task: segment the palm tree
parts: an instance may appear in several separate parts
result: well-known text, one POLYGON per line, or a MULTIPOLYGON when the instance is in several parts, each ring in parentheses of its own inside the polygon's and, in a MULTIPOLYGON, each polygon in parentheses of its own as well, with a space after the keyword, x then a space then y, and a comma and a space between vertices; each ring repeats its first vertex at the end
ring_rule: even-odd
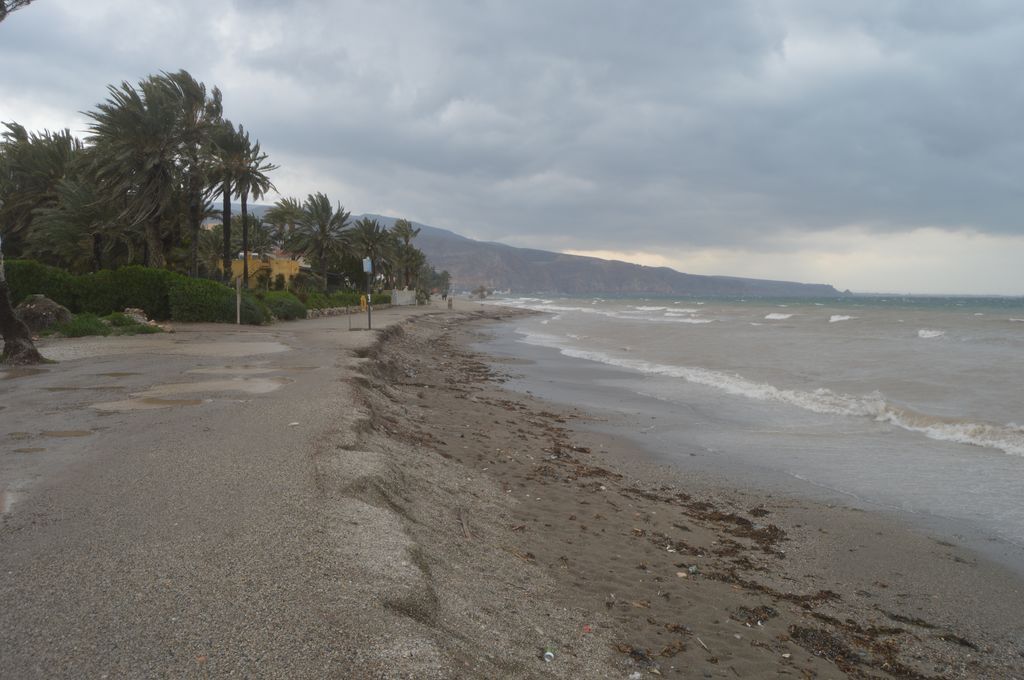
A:
POLYGON ((411 283, 412 274, 418 267, 416 254, 420 252, 410 243, 420 232, 421 228, 414 228, 409 220, 403 218, 396 220, 391 230, 398 243, 396 250, 396 263, 402 271, 404 280, 404 286, 408 289, 411 283))
POLYGON ((165 217, 171 213, 178 188, 179 115, 180 103, 166 87, 153 77, 139 83, 138 89, 124 81, 119 87, 109 86, 109 98, 86 115, 94 121, 90 126, 91 138, 96 150, 95 174, 108 199, 123 206, 120 217, 127 222, 129 227, 143 226, 147 251, 146 265, 162 269, 165 263, 164 238, 165 217))
POLYGON ((235 179, 235 190, 241 201, 242 229, 243 280, 248 287, 249 226, 247 202, 250 195, 255 199, 259 199, 272 189, 277 189, 266 175, 279 167, 266 161, 268 156, 261 151, 259 142, 251 143, 248 134, 243 127, 239 126, 238 133, 245 151, 235 179))
POLYGON ((349 236, 350 243, 355 254, 361 258, 370 258, 374 274, 381 272, 384 258, 390 242, 389 232, 375 219, 363 217, 354 224, 349 236))
POLYGON ((213 134, 213 155, 211 173, 223 198, 222 223, 223 253, 223 273, 225 280, 230 280, 232 261, 234 257, 231 246, 231 197, 233 193, 237 176, 241 174, 241 167, 245 161, 245 142, 235 129, 231 121, 225 119, 218 125, 213 134))
POLYGON ((183 177, 183 186, 190 240, 189 257, 189 275, 198 277, 198 258, 199 234, 207 202, 213 190, 209 177, 210 163, 208 157, 212 143, 212 136, 221 120, 223 110, 221 93, 218 87, 213 87, 208 97, 205 84, 197 81, 185 69, 174 73, 164 73, 152 79, 167 91, 168 95, 180 103, 178 134, 180 145, 180 166, 183 177))
POLYGON ((275 231, 274 237, 278 244, 283 244, 288 241, 297 224, 302 220, 304 214, 302 205, 296 198, 287 197, 277 201, 264 215, 264 222, 274 227, 275 231))
POLYGON ((94 183, 84 178, 68 178, 60 181, 57 186, 57 201, 55 205, 36 210, 32 229, 27 238, 26 253, 39 261, 78 272, 95 271, 103 268, 105 259, 119 247, 127 246, 121 252, 134 253, 133 233, 121 231, 117 222, 118 211, 110 204, 99 197, 94 183))
POLYGON ((333 209, 328 197, 319 192, 308 196, 303 205, 303 215, 292 235, 288 245, 291 250, 312 257, 320 268, 325 293, 327 289, 327 271, 329 259, 333 256, 341 256, 346 244, 346 229, 349 223, 350 213, 339 204, 337 210, 333 209))
POLYGON ((7 18, 10 13, 14 11, 30 4, 34 0, 0 0, 0 22, 7 18))
POLYGON ((82 155, 83 143, 65 130, 57 132, 28 133, 24 127, 16 123, 10 122, 3 124, 7 129, 0 138, 0 232, 7 241, 8 254, 18 255, 31 230, 36 211, 56 205, 58 198, 58 184, 69 174, 72 163, 82 155))

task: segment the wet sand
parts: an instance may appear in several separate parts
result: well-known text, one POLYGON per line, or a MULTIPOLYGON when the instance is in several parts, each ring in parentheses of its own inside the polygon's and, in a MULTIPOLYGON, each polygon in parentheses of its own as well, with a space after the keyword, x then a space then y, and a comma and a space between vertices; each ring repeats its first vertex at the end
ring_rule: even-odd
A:
POLYGON ((552 605, 586 611, 575 636, 557 641, 561 654, 578 656, 580 641, 598 633, 607 640, 607 663, 623 672, 688 677, 776 677, 1021 678, 1024 664, 1022 584, 1015 574, 949 542, 917 533, 886 517, 797 498, 690 483, 685 473, 659 464, 632 442, 578 428, 592 416, 501 389, 502 374, 516 369, 467 349, 474 339, 472 332, 432 318, 415 320, 385 342, 370 374, 377 425, 500 487, 509 504, 500 544, 495 546, 558 584, 552 605))

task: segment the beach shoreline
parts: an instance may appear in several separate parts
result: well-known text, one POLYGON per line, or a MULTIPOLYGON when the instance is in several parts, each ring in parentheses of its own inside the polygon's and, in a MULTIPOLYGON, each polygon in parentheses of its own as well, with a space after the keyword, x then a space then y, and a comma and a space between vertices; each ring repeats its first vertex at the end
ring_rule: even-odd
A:
MULTIPOLYGON (((1019 648, 1021 581, 1017 575, 949 542, 934 539, 877 514, 771 493, 700 485, 699 492, 688 487, 687 477, 647 456, 634 442, 573 426, 593 417, 584 410, 561 407, 503 388, 488 366, 510 375, 516 369, 471 348, 479 338, 477 326, 425 317, 411 322, 380 346, 383 357, 415 376, 415 386, 387 386, 394 401, 430 402, 420 407, 437 415, 407 432, 395 423, 395 435, 410 437, 502 487, 512 506, 508 538, 527 567, 544 571, 570 603, 594 611, 589 630, 603 629, 611 638, 610 663, 631 663, 642 672, 758 677, 804 673, 816 677, 1015 677, 1024 661, 1019 648)), ((481 323, 509 317, 508 311, 487 310, 477 314, 481 323)))
POLYGON ((328 318, 263 327, 185 326, 172 336, 49 342, 46 349, 63 352, 63 363, 33 372, 5 371, 5 482, 29 477, 0 522, 0 592, 8 606, 0 610, 0 677, 208 677, 227 674, 260 677, 478 678, 812 677, 817 678, 1022 678, 1021 579, 961 547, 937 541, 875 514, 712 482, 690 471, 669 469, 630 439, 592 429, 594 413, 509 390, 508 381, 523 364, 474 350, 481 335, 524 312, 459 303, 455 312, 427 307, 386 310, 372 332, 348 333, 346 320, 328 318), (149 409, 129 408, 150 395, 189 394, 196 399, 147 403, 149 409))

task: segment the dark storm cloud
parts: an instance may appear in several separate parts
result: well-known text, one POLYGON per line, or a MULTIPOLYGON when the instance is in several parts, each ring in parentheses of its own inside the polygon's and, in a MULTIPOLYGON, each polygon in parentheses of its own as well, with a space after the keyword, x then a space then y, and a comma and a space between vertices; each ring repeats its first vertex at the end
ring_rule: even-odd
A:
POLYGON ((0 26, 0 57, 16 66, 0 76, 0 88, 52 108, 85 109, 104 98, 104 84, 183 67, 224 90, 228 117, 245 124, 274 156, 303 178, 322 178, 322 186, 281 186, 293 195, 323 189, 353 193, 339 198, 356 211, 387 208, 487 238, 554 247, 655 249, 668 245, 768 244, 779 230, 828 230, 855 224, 886 233, 929 226, 997 233, 1022 233, 1020 169, 1024 160, 1024 14, 1016 2, 568 2, 182 2, 154 11, 126 2, 89 3, 92 11, 66 0, 41 0, 0 26))

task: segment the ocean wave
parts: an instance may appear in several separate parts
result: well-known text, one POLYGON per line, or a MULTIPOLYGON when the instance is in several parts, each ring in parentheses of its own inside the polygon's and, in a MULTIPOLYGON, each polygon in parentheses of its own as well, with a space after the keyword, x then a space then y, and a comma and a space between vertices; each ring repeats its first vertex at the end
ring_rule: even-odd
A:
POLYGON ((696 325, 704 324, 708 324, 712 323, 715 319, 706 319, 687 317, 682 318, 672 318, 664 319, 664 321, 675 323, 698 324, 696 325))
POLYGON ((764 318, 768 320, 785 320, 791 318, 794 314, 768 313, 764 318))
POLYGON ((857 318, 852 316, 846 315, 832 315, 829 320, 829 323, 834 323, 849 320, 857 318))
POLYGON ((945 331, 941 330, 925 329, 920 329, 917 333, 918 337, 922 339, 930 339, 940 337, 945 335, 945 331))
POLYGON ((1013 322, 1024 322, 1024 319, 1020 318, 1009 318, 1008 321, 1013 322))
POLYGON ((1001 450, 1008 454, 1024 457, 1024 428, 1014 423, 1002 425, 936 417, 891 404, 878 391, 859 396, 841 393, 824 388, 809 390, 786 389, 750 380, 741 375, 697 367, 658 364, 638 359, 616 357, 603 352, 565 346, 559 337, 525 332, 523 342, 557 348, 563 355, 636 371, 643 374, 665 376, 720 390, 729 394, 756 400, 781 403, 819 414, 869 418, 938 440, 1001 450))
POLYGON ((634 306, 634 309, 641 311, 664 311, 669 308, 662 306, 634 306))
POLYGON ((691 314, 695 314, 699 312, 699 310, 690 308, 679 308, 672 311, 666 311, 664 316, 669 317, 683 316, 691 314))

